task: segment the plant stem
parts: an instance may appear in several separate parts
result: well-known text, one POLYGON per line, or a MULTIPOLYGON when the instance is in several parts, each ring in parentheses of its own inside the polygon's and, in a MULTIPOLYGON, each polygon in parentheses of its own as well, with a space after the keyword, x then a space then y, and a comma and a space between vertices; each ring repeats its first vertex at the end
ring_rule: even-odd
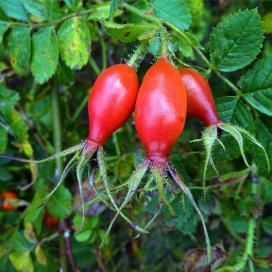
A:
POLYGON ((149 43, 148 39, 141 42, 141 43, 138 47, 134 52, 132 56, 128 62, 127 61, 127 65, 131 66, 132 67, 136 70, 140 60, 145 56, 146 50, 149 43))
POLYGON ((82 111, 87 104, 88 102, 89 96, 92 90, 92 88, 89 93, 85 96, 78 107, 71 120, 71 121, 75 121, 82 111))
POLYGON ((137 8, 133 6, 126 3, 125 4, 124 2, 123 7, 132 13, 139 16, 140 17, 150 22, 152 22, 162 27, 162 23, 160 19, 156 17, 145 13, 144 11, 137 8))
POLYGON ((168 54, 167 41, 167 33, 166 29, 163 28, 160 34, 161 40, 161 56, 166 57, 166 59, 168 54))
POLYGON ((113 140, 116 152, 116 153, 119 157, 121 154, 120 148, 117 136, 117 132, 113 133, 113 140))
POLYGON ((97 77, 101 72, 101 71, 97 64, 92 57, 90 59, 90 63, 91 67, 95 73, 97 77))
POLYGON ((229 226, 229 224, 226 219, 222 216, 220 218, 224 226, 228 232, 232 235, 234 239, 242 245, 245 245, 245 241, 229 226))
MULTIPOLYGON (((73 258, 72 253, 70 238, 70 233, 68 229, 64 220, 60 222, 64 227, 63 235, 60 236, 60 265, 64 272, 67 271, 67 262, 66 255, 67 255, 69 262, 71 268, 73 272, 77 272, 77 268, 73 258)), ((54 86, 52 93, 52 105, 53 127, 53 131, 55 151, 60 153, 62 149, 62 140, 61 129, 60 114, 58 92, 57 86, 54 86)), ((59 181, 61 175, 62 169, 62 162, 60 157, 56 157, 56 165, 55 180, 59 181)))
POLYGON ((97 262, 99 269, 100 272, 106 272, 106 270, 103 262, 100 248, 96 245, 95 246, 95 250, 97 262))
POLYGON ((63 235, 65 239, 66 252, 69 262, 71 269, 73 272, 77 272, 78 271, 74 258, 73 259, 72 249, 70 236, 71 234, 70 230, 67 226, 65 220, 63 221, 64 225, 64 231, 63 235))
POLYGON ((234 91, 236 95, 241 96, 242 96, 242 92, 227 78, 219 72, 217 70, 213 69, 213 72, 225 83, 234 91))
POLYGON ((87 9, 85 10, 76 12, 68 14, 56 20, 46 23, 36 23, 28 22, 30 23, 16 22, 10 22, 10 25, 17 25, 28 26, 32 28, 33 29, 35 29, 46 26, 53 26, 58 24, 66 20, 74 17, 78 17, 90 14, 92 11, 93 13, 93 9, 87 9))
MULTIPOLYGON (((53 86, 52 95, 52 106, 53 128, 53 133, 55 152, 61 152, 62 140, 61 130, 60 119, 59 101, 58 96, 58 90, 57 86, 53 86)), ((65 251, 65 243, 64 236, 60 235, 59 243, 60 257, 60 265, 61 269, 65 272, 68 271, 67 268, 67 261, 65 251)), ((56 164, 55 177, 54 179, 57 184, 59 180, 62 170, 62 163, 61 158, 58 157, 56 160, 56 164)))
MULTIPOLYGON (((83 99, 78 107, 71 120, 71 121, 75 121, 82 111, 86 105, 88 101, 90 93, 91 93, 91 89, 90 91, 83 99)), ((98 75, 102 72, 101 71, 96 62, 91 58, 90 61, 90 65, 93 70, 94 71, 96 76, 100 76, 98 75)))
POLYGON ((100 42, 101 47, 102 63, 102 71, 104 71, 107 67, 108 66, 107 59, 107 54, 106 47, 103 37, 101 37, 100 42))
MULTIPOLYGON (((237 271, 243 271, 248 261, 251 262, 251 261, 249 258, 253 255, 254 237, 255 233, 256 223, 254 216, 252 215, 249 220, 248 224, 247 237, 244 252, 242 257, 239 261, 235 267, 236 267, 237 271)), ((253 175, 251 182, 251 192, 253 196, 255 196, 257 192, 258 182, 255 178, 258 179, 254 176, 253 175)), ((253 269, 254 271, 253 263, 249 263, 251 271, 253 269)))
MULTIPOLYGON (((62 137, 61 132, 60 113, 59 107, 58 92, 56 85, 53 89, 52 94, 52 106, 53 126, 53 131, 54 143, 55 151, 56 153, 61 152, 62 148, 62 137)), ((58 180, 62 171, 62 162, 60 157, 59 157, 57 158, 56 159, 56 166, 55 179, 57 179, 58 180)))

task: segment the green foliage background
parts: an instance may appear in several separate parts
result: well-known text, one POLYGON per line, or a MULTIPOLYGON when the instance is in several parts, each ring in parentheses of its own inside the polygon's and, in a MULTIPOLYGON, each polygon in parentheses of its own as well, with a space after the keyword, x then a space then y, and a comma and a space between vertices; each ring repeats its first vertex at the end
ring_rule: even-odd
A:
MULTIPOLYGON (((168 49, 176 66, 189 66, 198 69, 209 81, 216 99, 216 105, 222 120, 247 129, 265 146, 272 164, 272 61, 271 54, 272 12, 271 1, 244 0, 239 1, 168 0, 94 1, 68 0, 0 0, 0 152, 21 157, 40 159, 84 140, 88 133, 87 100, 90 89, 96 77, 110 65, 126 61, 140 43, 149 40, 149 49, 138 70, 140 80, 159 54, 160 41, 158 32, 163 26, 167 28, 168 49)), ((19 196, 18 209, 13 211, 0 211, 0 271, 57 271, 61 267, 66 271, 73 271, 63 233, 69 231, 73 258, 79 271, 271 271, 272 237, 272 182, 261 150, 246 141, 246 148, 251 167, 247 168, 241 159, 238 145, 223 133, 220 138, 226 147, 225 151, 218 145, 213 154, 220 176, 216 176, 212 169, 208 169, 208 194, 204 200, 202 192, 203 146, 189 141, 200 138, 203 127, 196 119, 188 118, 185 131, 178 141, 171 155, 172 162, 191 189, 206 219, 212 245, 214 258, 211 267, 207 267, 203 233, 197 215, 188 201, 176 188, 168 197, 177 215, 174 219, 164 206, 160 215, 151 226, 149 234, 140 236, 119 217, 100 254, 99 247, 114 214, 108 202, 99 175, 93 176, 99 198, 86 180, 84 184, 85 199, 88 203, 86 223, 81 231, 74 231, 80 224, 79 195, 74 171, 45 206, 49 214, 61 220, 59 229, 48 229, 43 220, 45 207, 39 207, 40 203, 54 186, 67 159, 60 160, 38 165, 16 162, 0 159, 0 192, 13 191, 19 196)), ((144 157, 143 149, 138 139, 132 119, 112 136, 105 146, 107 167, 114 196, 119 203, 126 193, 126 182, 133 170, 144 157)), ((142 184, 137 196, 124 212, 142 227, 157 212, 159 200, 158 192, 142 184)))

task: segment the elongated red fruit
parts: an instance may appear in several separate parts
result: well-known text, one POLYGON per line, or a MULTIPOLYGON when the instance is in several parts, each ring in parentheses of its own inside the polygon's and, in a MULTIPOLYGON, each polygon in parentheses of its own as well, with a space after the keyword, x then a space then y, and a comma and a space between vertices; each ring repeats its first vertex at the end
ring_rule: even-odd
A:
POLYGON ((6 200, 13 199, 18 199, 17 195, 14 193, 10 191, 6 191, 8 192, 5 192, 1 194, 0 193, 0 198, 2 203, 1 207, 3 208, 1 209, 8 210, 15 210, 17 207, 7 202, 9 201, 6 200))
POLYGON ((171 149, 183 130, 185 124, 187 107, 186 94, 185 87, 176 68, 165 58, 161 58, 154 64, 153 64, 147 72, 142 82, 136 103, 135 118, 136 129, 139 136, 146 149, 147 155, 147 159, 160 162, 164 162, 168 159, 171 149))
POLYGON ((197 71, 193 69, 187 68, 180 68, 179 72, 186 89, 187 95, 187 105, 188 115, 195 117, 201 121, 206 125, 204 126, 210 126, 221 122, 218 115, 215 105, 213 95, 208 83, 204 77, 197 71))
POLYGON ((97 79, 94 84, 88 101, 89 123, 89 133, 88 140, 102 146, 110 135, 119 128, 127 121, 134 109, 136 99, 139 86, 138 85, 138 79, 135 70, 131 67, 125 64, 118 64, 110 67, 103 72, 97 79))

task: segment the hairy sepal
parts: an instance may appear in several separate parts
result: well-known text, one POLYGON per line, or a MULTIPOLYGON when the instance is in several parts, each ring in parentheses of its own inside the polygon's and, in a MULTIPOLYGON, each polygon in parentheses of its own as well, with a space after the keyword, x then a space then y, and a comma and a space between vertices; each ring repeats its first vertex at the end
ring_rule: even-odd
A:
POLYGON ((236 126, 230 124, 222 123, 223 124, 219 124, 218 127, 229 134, 235 139, 239 146, 240 152, 245 163, 247 167, 251 167, 250 166, 245 155, 244 148, 244 141, 241 133, 240 132, 240 128, 236 126))
POLYGON ((85 141, 77 145, 71 147, 63 151, 57 153, 47 158, 40 160, 32 160, 16 157, 9 155, 4 154, 0 154, 0 158, 16 161, 21 162, 30 163, 34 163, 38 164, 54 160, 58 158, 61 158, 74 153, 80 150, 82 150, 85 144, 85 141))
POLYGON ((210 162, 211 165, 214 169, 217 175, 218 175, 218 172, 213 161, 212 156, 212 151, 215 144, 218 138, 217 137, 217 127, 215 126, 210 126, 205 129, 202 135, 202 138, 205 150, 205 156, 204 165, 202 181, 203 179, 203 184, 204 196, 205 194, 206 188, 206 184, 205 184, 207 169, 210 162))
POLYGON ((190 202, 191 203, 198 214, 203 227, 203 229, 205 237, 207 252, 207 258, 209 264, 211 261, 211 246, 209 237, 205 222, 204 218, 201 211, 198 206, 190 190, 187 185, 186 185, 182 179, 171 166, 170 168, 169 166, 168 170, 172 178, 180 188, 185 195, 186 195, 190 202))
POLYGON ((89 161, 97 150, 97 147, 94 147, 91 149, 90 150, 86 144, 80 156, 79 161, 76 168, 76 173, 79 191, 81 206, 81 214, 82 212, 81 222, 79 228, 76 230, 79 231, 83 228, 85 221, 85 204, 83 191, 82 186, 82 180, 84 171, 86 166, 89 162, 89 161))
POLYGON ((268 173, 270 173, 270 169, 271 169, 270 165, 270 161, 267 153, 263 145, 252 135, 247 131, 245 129, 237 127, 237 128, 242 134, 243 135, 254 144, 260 148, 264 153, 265 158, 267 163, 267 167, 268 173))
MULTIPOLYGON (((102 177, 106 191, 111 202, 113 207, 117 212, 110 224, 106 233, 106 238, 110 232, 111 229, 119 214, 120 214, 125 221, 127 221, 130 226, 137 231, 143 233, 148 233, 146 230, 135 224, 126 216, 122 213, 122 210, 132 198, 140 183, 148 168, 149 164, 149 163, 145 162, 139 166, 130 179, 131 181, 129 187, 128 192, 124 201, 119 208, 116 203, 111 193, 110 188, 108 182, 108 176, 107 178, 105 163, 103 157, 103 149, 101 146, 98 150, 98 161, 100 172, 101 170, 102 177)), ((103 241, 102 241, 102 247, 103 245, 103 241)))

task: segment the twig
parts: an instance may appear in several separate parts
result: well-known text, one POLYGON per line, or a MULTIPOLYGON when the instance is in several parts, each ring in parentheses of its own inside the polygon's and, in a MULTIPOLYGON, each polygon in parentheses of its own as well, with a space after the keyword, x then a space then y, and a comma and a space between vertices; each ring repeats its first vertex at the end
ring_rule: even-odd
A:
POLYGON ((103 262, 101 253, 100 249, 96 244, 95 246, 95 250, 97 262, 100 272, 106 272, 106 270, 103 262))
MULTIPOLYGON (((244 252, 241 258, 235 266, 238 272, 239 271, 244 271, 247 262, 249 263, 250 271, 254 271, 254 267, 251 258, 253 254, 254 239, 256 226, 256 220, 252 214, 251 216, 248 223, 247 237, 245 245, 244 252)), ((251 179, 251 192, 254 197, 257 193, 258 181, 258 177, 253 175, 251 179)))
POLYGON ((78 17, 82 16, 87 15, 92 12, 93 12, 93 9, 86 9, 86 10, 78 12, 68 14, 56 20, 46 23, 36 23, 28 22, 30 23, 18 22, 10 22, 8 23, 12 26, 14 25, 27 26, 32 27, 30 28, 35 29, 46 26, 54 26, 66 20, 74 17, 78 17))
POLYGON ((73 272, 78 272, 79 270, 77 268, 72 252, 71 242, 70 235, 71 232, 69 228, 68 228, 66 223, 64 219, 63 224, 63 234, 65 241, 66 255, 67 255, 70 266, 73 272))
MULTIPOLYGON (((53 128, 53 132, 55 151, 60 153, 61 149, 62 143, 60 119, 59 103, 58 98, 58 91, 57 86, 54 86, 52 92, 52 106, 53 128)), ((60 235, 59 245, 60 255, 60 263, 61 269, 65 272, 67 272, 67 264, 65 252, 65 245, 64 236, 60 235)), ((56 161, 56 165, 55 176, 54 178, 57 183, 60 178, 60 174, 62 171, 62 163, 61 158, 57 158, 56 161)), ((63 223, 62 220, 60 225, 63 223)))

